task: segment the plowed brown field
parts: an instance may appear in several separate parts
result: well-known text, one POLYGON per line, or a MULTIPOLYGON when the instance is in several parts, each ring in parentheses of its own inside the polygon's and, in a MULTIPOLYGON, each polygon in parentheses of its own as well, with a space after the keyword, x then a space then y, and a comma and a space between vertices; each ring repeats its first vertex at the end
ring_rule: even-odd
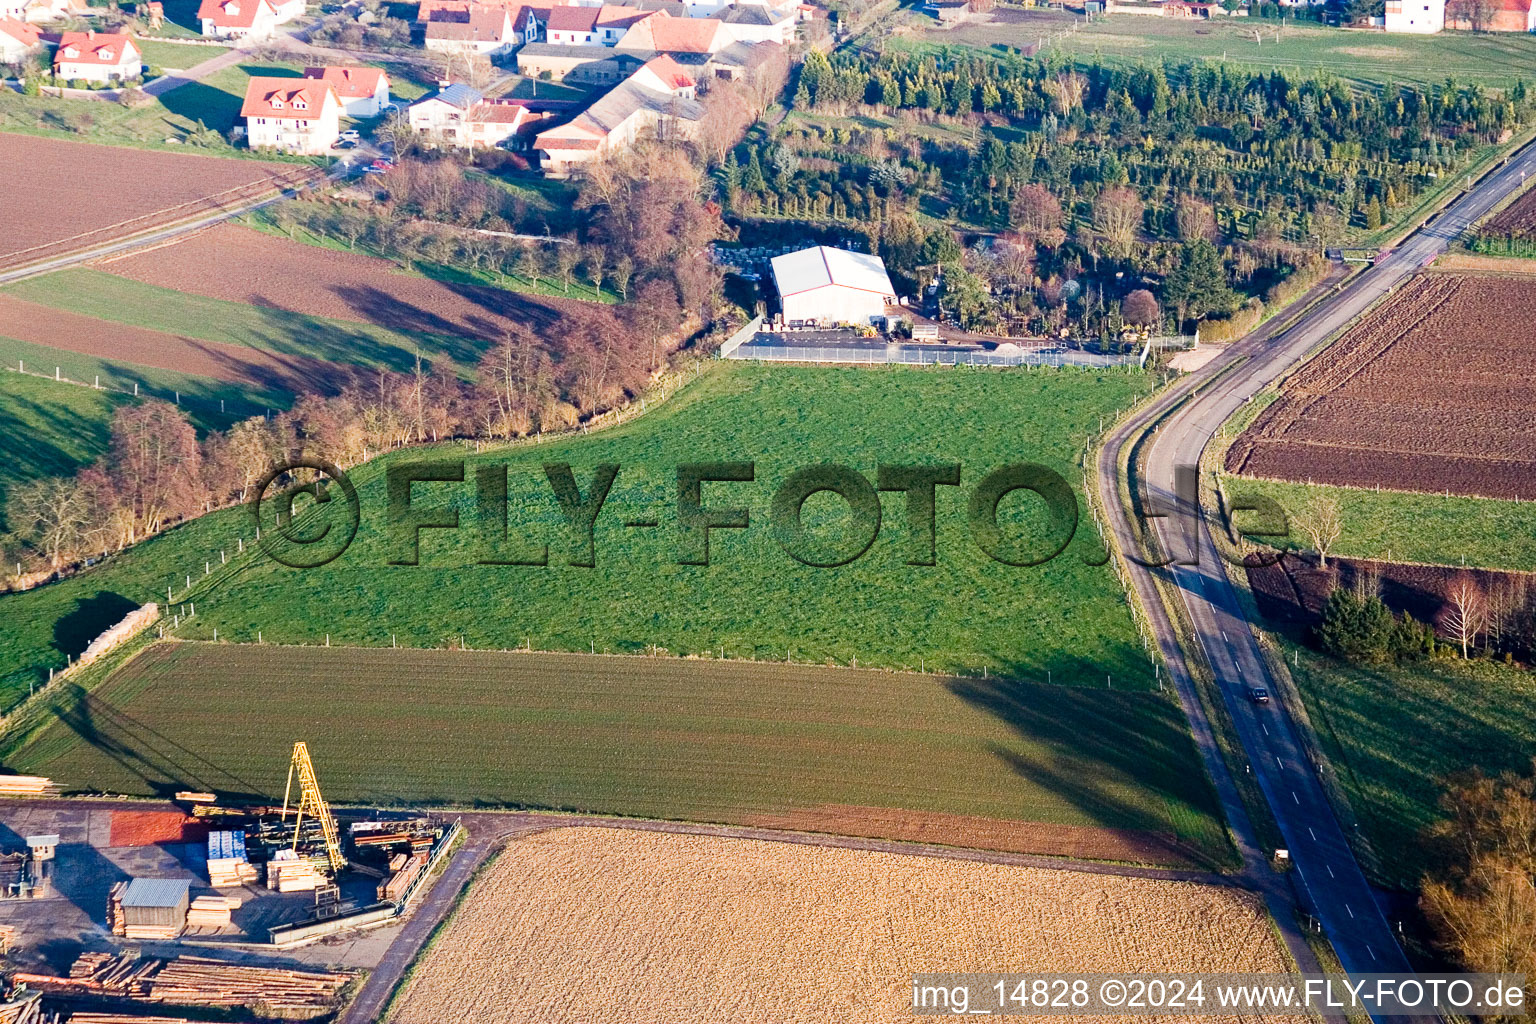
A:
POLYGON ((1536 279, 1430 274, 1415 279, 1282 385, 1280 396, 1229 449, 1225 465, 1230 472, 1274 479, 1499 498, 1536 498, 1536 432, 1530 429, 1531 408, 1536 407, 1536 349, 1527 338, 1527 326, 1536 321, 1536 279))
POLYGON ((451 284, 400 272, 391 262, 365 255, 327 250, 227 223, 171 245, 103 263, 100 269, 142 282, 220 299, 393 328, 489 339, 499 337, 513 321, 543 333, 560 319, 563 310, 582 305, 576 301, 534 297, 487 287, 451 284))
POLYGON ((751 840, 597 828, 565 828, 516 840, 475 880, 457 911, 413 971, 388 1018, 389 1024, 437 1024, 444 1021, 610 1021, 855 1022, 911 1020, 912 973, 930 971, 1126 972, 1219 971, 1276 972, 1286 969, 1260 901, 1234 890, 1189 883, 1098 875, 751 840))
POLYGON ((1525 238, 1536 236, 1536 188, 1526 192, 1488 221, 1483 230, 1486 234, 1502 236, 1506 235, 1525 238))
POLYGON ((0 132, 0 167, 5 168, 5 184, 0 194, 0 268, 76 250, 256 197, 280 185, 290 186, 317 174, 313 167, 248 160, 148 151, 0 132))
POLYGON ((134 364, 284 391, 332 391, 345 381, 351 370, 332 363, 298 356, 281 355, 247 347, 198 340, 79 315, 20 300, 0 292, 0 334, 21 341, 134 364))

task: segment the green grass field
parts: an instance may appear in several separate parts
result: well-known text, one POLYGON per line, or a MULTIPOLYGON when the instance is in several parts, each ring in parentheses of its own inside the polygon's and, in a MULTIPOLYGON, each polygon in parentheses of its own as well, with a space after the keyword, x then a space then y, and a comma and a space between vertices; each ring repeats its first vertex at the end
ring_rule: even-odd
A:
MULTIPOLYGON (((116 103, 84 101, 76 99, 23 96, 6 90, 0 97, 0 130, 69 138, 98 143, 157 149, 188 150, 181 142, 199 124, 223 134, 236 124, 249 78, 260 75, 297 76, 303 73, 303 66, 264 62, 245 62, 218 70, 205 78, 170 90, 153 102, 130 109, 116 103)), ((191 151, 223 156, 252 155, 249 149, 221 143, 191 151)), ((259 154, 262 159, 291 159, 307 163, 315 158, 259 154)))
POLYGON ((1536 676, 1527 670, 1486 662, 1445 659, 1402 667, 1366 667, 1338 662, 1301 647, 1292 670, 1329 759, 1338 772, 1385 875, 1377 881, 1400 888, 1416 888, 1427 862, 1423 831, 1441 816, 1436 806, 1447 774, 1476 766, 1490 772, 1529 771, 1536 744, 1536 676))
POLYGON ((889 45, 929 48, 958 44, 983 49, 1026 46, 1049 36, 1048 50, 1111 63, 1159 63, 1165 59, 1225 63, 1255 71, 1294 70, 1335 77, 1363 87, 1375 88, 1392 83, 1423 87, 1441 84, 1448 78, 1501 89, 1536 76, 1536 38, 1524 34, 1451 32, 1420 36, 1326 27, 1312 23, 1286 23, 1258 18, 1221 18, 1199 22, 1123 13, 1094 21, 1073 32, 1063 32, 1073 21, 1059 14, 1040 12, 1020 22, 971 24, 948 30, 932 28, 891 40, 889 45))
POLYGON ((228 52, 229 48, 220 46, 188 45, 159 41, 152 38, 141 38, 137 40, 145 65, 162 70, 166 69, 187 70, 202 62, 228 52))
MULTIPOLYGON (((468 480, 480 464, 508 466, 510 549, 525 539, 550 545, 549 567, 483 565, 482 535, 468 505, 474 485, 417 485, 417 502, 461 505, 465 529, 423 532, 420 566, 390 565, 399 552, 385 525, 384 462, 433 458, 432 452, 405 452, 371 463, 352 474, 362 497, 361 530, 348 552, 322 569, 287 569, 261 556, 238 559, 194 593, 197 616, 181 627, 188 637, 289 642, 428 646, 634 652, 655 645, 672 653, 807 662, 990 672, 1044 682, 1149 690, 1156 684, 1120 587, 1108 566, 1087 516, 1064 555, 1038 567, 1011 567, 987 558, 970 538, 964 489, 940 487, 936 567, 910 566, 904 497, 886 494, 883 527, 868 554, 841 569, 815 569, 794 562, 771 537, 765 515, 774 489, 793 470, 829 461, 845 463, 871 478, 878 463, 961 462, 966 488, 1005 462, 1039 461, 1079 487, 1082 448, 1099 419, 1147 393, 1153 382, 1140 374, 1039 371, 1004 372, 811 369, 720 364, 659 409, 599 434, 472 456, 472 446, 443 446, 437 457, 469 457, 468 480), (678 565, 677 464, 755 459, 757 482, 706 486, 707 505, 749 507, 750 529, 713 531, 710 566, 678 565), (563 520, 541 466, 569 461, 584 491, 596 464, 615 461, 622 468, 596 526, 597 568, 572 567, 563 520), (649 518, 656 528, 622 525, 649 518)), ((0 599, 0 685, 12 697, 95 634, 90 629, 124 605, 164 597, 170 584, 182 603, 185 582, 253 536, 248 509, 205 516, 64 583, 0 599)), ((1003 500, 999 513, 1007 528, 1045 530, 1037 506, 1016 495, 1003 500)), ((834 533, 841 503, 823 493, 805 507, 814 535, 834 533)))
POLYGON ((286 408, 293 402, 293 396, 285 392, 243 389, 227 381, 147 367, 125 361, 105 359, 8 338, 0 334, 0 362, 9 367, 47 374, 57 373, 66 380, 95 385, 133 395, 136 384, 139 396, 177 402, 200 429, 223 428, 240 419, 286 408))
POLYGON ((1210 791, 1176 705, 1161 696, 910 674, 784 665, 488 652, 363 650, 212 644, 159 644, 148 649, 84 699, 62 702, 56 719, 6 755, 7 767, 50 775, 67 789, 163 796, 186 786, 266 801, 280 795, 292 739, 307 740, 329 799, 343 802, 513 805, 670 818, 749 822, 755 816, 839 805, 1172 833, 1213 860, 1226 861, 1226 843, 1210 791))
POLYGON ((0 534, 7 529, 4 517, 5 499, 10 489, 19 483, 43 477, 70 475, 106 451, 109 425, 116 407, 132 399, 114 392, 37 379, 20 373, 0 371, 0 436, 6 438, 6 458, 0 462, 0 534))
MULTIPOLYGON (((1272 498, 1295 520, 1314 492, 1330 494, 1339 501, 1344 529, 1332 552, 1341 556, 1433 564, 1467 565, 1487 568, 1536 571, 1536 503, 1372 490, 1252 479, 1223 473, 1223 485, 1230 496, 1255 495, 1272 498)), ((1310 540, 1295 526, 1289 538, 1264 538, 1264 542, 1293 550, 1311 550, 1310 540)), ((1237 525, 1258 521, 1252 513, 1241 513, 1237 525)))
POLYGON ((17 298, 94 317, 208 341, 247 346, 261 350, 405 372, 414 368, 417 351, 428 361, 444 359, 466 373, 472 371, 482 347, 468 338, 411 331, 398 331, 357 322, 309 316, 262 306, 251 306, 171 290, 90 269, 74 268, 32 278, 4 288, 17 298))

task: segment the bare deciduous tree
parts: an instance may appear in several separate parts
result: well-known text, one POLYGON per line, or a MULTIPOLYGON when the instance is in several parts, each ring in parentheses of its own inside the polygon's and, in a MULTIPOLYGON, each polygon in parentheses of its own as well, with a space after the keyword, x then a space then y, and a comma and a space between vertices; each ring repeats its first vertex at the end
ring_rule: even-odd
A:
POLYGON ((1123 186, 1117 186, 1103 190, 1095 200, 1093 206, 1094 227, 1103 235, 1112 253, 1121 256, 1128 255, 1141 227, 1144 206, 1134 190, 1123 186))
POLYGON ((1461 647, 1462 657, 1467 658, 1478 636, 1484 631, 1487 621, 1487 601, 1481 585, 1471 573, 1462 572, 1455 575, 1447 585, 1444 602, 1439 617, 1439 623, 1443 632, 1461 647))
POLYGON ((1327 553, 1337 541, 1343 530, 1342 510, 1338 498, 1321 490, 1312 492, 1301 511, 1300 526, 1311 541, 1313 548, 1318 554, 1320 568, 1327 568, 1327 553))

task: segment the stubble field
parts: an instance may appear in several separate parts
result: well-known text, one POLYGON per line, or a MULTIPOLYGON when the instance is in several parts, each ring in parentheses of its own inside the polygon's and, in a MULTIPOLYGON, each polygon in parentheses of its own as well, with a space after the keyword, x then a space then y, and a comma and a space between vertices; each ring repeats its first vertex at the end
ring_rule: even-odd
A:
POLYGON ((1286 969, 1270 924, 1258 900, 1237 891, 1181 882, 1126 878, 747 840, 592 828, 557 829, 514 841, 477 880, 393 1003, 387 1024, 437 1024, 441 1021, 581 1020, 590 1022, 684 1020, 873 1022, 911 1020, 912 974, 925 971, 1154 972, 1185 971, 1281 971, 1286 969))
POLYGON ((0 132, 0 167, 7 168, 6 187, 0 203, 0 222, 6 226, 0 246, 0 268, 74 250, 258 196, 280 185, 290 185, 314 176, 314 168, 247 160, 152 152, 0 132))
POLYGON ((1519 327, 1536 319, 1536 280, 1429 273, 1416 279, 1283 383, 1279 396, 1227 451, 1226 471, 1254 477, 1412 492, 1529 499, 1536 496, 1536 436, 1529 428, 1530 409, 1536 404, 1536 353, 1519 327))

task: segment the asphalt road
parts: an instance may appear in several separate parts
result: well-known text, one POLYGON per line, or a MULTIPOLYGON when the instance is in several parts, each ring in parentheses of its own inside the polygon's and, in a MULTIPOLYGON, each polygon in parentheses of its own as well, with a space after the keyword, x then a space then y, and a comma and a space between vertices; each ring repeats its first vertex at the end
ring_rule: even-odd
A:
MULTIPOLYGON (((1113 525, 1124 551, 1137 551, 1136 532, 1120 502, 1115 456, 1127 441, 1200 388, 1161 425, 1142 466, 1151 503, 1173 514, 1151 521, 1163 548, 1175 563, 1162 569, 1128 565, 1170 667, 1170 673, 1208 764, 1217 761, 1213 774, 1224 803, 1236 796, 1209 738, 1211 728, 1193 690, 1171 621, 1157 596, 1153 574, 1158 573, 1177 590, 1203 654, 1214 671, 1248 761, 1279 826, 1301 882, 1346 972, 1406 972, 1409 964, 1328 803, 1314 766, 1308 763, 1294 723, 1281 704, 1255 705, 1245 697, 1249 685, 1277 690, 1210 535, 1207 510, 1195 510, 1175 497, 1175 467, 1196 467, 1209 438, 1232 413, 1311 350, 1356 320, 1375 302, 1439 255, 1465 228, 1536 172, 1536 146, 1526 146, 1380 261, 1281 330, 1261 330, 1197 372, 1110 439, 1099 462, 1106 507, 1122 511, 1113 525)), ((1251 844, 1251 833, 1239 837, 1240 846, 1251 844)), ((1244 849, 1251 870, 1262 870, 1244 849)))

